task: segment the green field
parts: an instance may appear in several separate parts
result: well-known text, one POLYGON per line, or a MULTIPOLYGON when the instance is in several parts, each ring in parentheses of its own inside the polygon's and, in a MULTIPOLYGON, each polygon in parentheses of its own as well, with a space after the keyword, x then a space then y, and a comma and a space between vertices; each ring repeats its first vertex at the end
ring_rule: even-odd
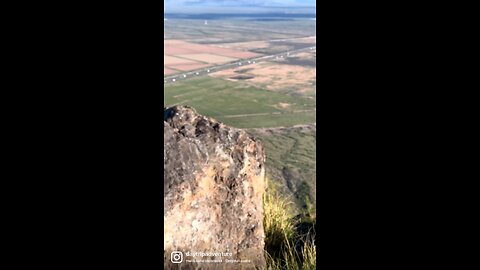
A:
POLYGON ((255 88, 237 83, 221 79, 206 77, 179 82, 165 86, 164 91, 164 107, 176 105, 185 105, 193 107, 201 114, 212 117, 228 125, 240 128, 250 128, 287 127, 302 124, 310 124, 316 122, 316 104, 315 100, 307 98, 293 96, 255 88), (288 108, 282 108, 279 104, 289 104, 288 108))

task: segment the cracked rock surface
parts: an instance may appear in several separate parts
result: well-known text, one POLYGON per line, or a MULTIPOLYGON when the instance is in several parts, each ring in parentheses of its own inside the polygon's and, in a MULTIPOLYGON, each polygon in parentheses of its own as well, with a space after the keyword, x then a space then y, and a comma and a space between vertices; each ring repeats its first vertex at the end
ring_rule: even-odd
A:
POLYGON ((165 269, 252 269, 265 267, 264 250, 263 211, 262 197, 265 189, 265 155, 263 146, 245 131, 229 127, 212 119, 199 115, 191 108, 180 106, 164 109, 164 253, 165 269), (178 251, 183 253, 182 263, 171 263, 171 252, 178 251), (201 254, 206 256, 188 256, 188 252, 223 253, 228 256, 207 256, 212 254, 201 254), (223 263, 205 262, 192 263, 187 260, 223 260, 223 263), (239 263, 231 260, 243 260, 247 262, 239 263))

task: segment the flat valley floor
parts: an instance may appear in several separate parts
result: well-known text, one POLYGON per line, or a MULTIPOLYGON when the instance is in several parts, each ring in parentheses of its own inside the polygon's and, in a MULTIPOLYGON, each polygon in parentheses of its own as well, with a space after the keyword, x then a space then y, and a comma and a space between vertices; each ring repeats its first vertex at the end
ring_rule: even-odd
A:
POLYGON ((164 78, 174 75, 181 76, 185 72, 223 65, 241 60, 255 59, 267 56, 282 54, 282 57, 274 57, 246 65, 238 65, 196 77, 169 83, 164 86, 165 107, 176 105, 186 105, 194 107, 199 113, 212 117, 228 125, 248 130, 265 144, 267 156, 267 177, 285 193, 293 198, 298 209, 306 208, 308 203, 316 200, 316 49, 311 48, 316 46, 316 21, 305 19, 278 20, 268 21, 251 19, 209 20, 170 19, 165 21, 164 52, 164 78))

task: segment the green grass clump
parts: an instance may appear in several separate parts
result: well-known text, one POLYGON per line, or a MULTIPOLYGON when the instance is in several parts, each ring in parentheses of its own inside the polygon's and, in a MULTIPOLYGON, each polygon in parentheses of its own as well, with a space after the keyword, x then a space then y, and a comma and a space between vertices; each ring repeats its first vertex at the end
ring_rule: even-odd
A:
MULTIPOLYGON (((306 222, 302 219, 295 219, 292 215, 292 204, 290 199, 279 194, 276 187, 271 184, 264 195, 264 219, 265 241, 265 254, 268 270, 305 270, 316 269, 316 254, 315 233, 313 229, 305 233, 298 232, 297 227, 301 222, 306 222)), ((311 214, 308 218, 313 223, 311 214)))

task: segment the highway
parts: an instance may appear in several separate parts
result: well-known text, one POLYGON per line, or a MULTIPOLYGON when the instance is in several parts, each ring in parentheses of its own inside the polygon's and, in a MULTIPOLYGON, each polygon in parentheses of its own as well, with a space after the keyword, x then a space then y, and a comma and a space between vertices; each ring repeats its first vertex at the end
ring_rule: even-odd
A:
POLYGON ((295 50, 287 51, 276 54, 263 56, 255 58, 245 59, 220 65, 214 66, 209 67, 191 71, 180 73, 175 74, 164 77, 164 85, 169 84, 188 79, 207 75, 216 72, 237 67, 250 65, 266 61, 285 58, 291 55, 306 51, 311 51, 316 49, 316 46, 308 47, 295 50))

